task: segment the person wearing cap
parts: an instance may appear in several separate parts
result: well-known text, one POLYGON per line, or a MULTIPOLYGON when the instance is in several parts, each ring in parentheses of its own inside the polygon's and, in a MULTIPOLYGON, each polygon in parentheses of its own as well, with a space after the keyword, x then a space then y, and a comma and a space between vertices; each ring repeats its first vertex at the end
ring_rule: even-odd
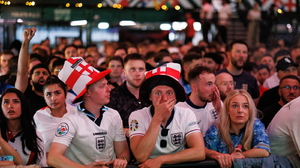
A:
POLYGON ((256 78, 244 69, 244 66, 248 58, 248 45, 245 41, 241 40, 234 40, 230 43, 229 47, 228 58, 229 56, 230 60, 228 67, 220 70, 214 75, 218 75, 219 73, 226 72, 232 75, 233 78, 236 83, 235 88, 236 89, 243 89, 249 92, 249 93, 254 100, 255 103, 257 103, 259 96, 259 89, 256 78))
POLYGON ((146 79, 140 89, 140 97, 142 102, 150 103, 152 105, 136 111, 132 113, 129 118, 130 126, 129 132, 130 138, 130 146, 133 153, 138 162, 143 163, 138 167, 159 167, 165 164, 174 164, 192 161, 199 161, 205 159, 204 144, 194 113, 190 109, 177 106, 176 103, 180 101, 186 101, 186 96, 184 90, 178 80, 180 76, 180 65, 176 63, 168 63, 164 65, 146 73, 146 79), (188 149, 184 148, 188 145, 188 149))
POLYGON ((216 53, 211 52, 209 53, 205 53, 204 57, 203 58, 203 66, 207 67, 214 73, 216 73, 221 67, 223 61, 223 57, 216 53))
POLYGON ((109 74, 112 70, 107 70, 100 72, 88 64, 80 57, 70 57, 65 63, 63 68, 59 74, 59 78, 71 88, 77 95, 72 103, 81 102, 75 109, 75 114, 71 115, 65 115, 62 119, 58 127, 48 155, 48 165, 55 167, 93 167, 107 165, 107 163, 100 160, 105 159, 109 160, 109 164, 113 164, 114 167, 120 167, 125 168, 129 159, 129 149, 126 141, 125 134, 122 127, 122 121, 118 112, 105 106, 109 101, 111 90, 107 84, 105 76, 109 74))
POLYGON ((38 64, 32 67, 30 71, 29 80, 28 77, 28 56, 29 58, 28 50, 30 41, 33 37, 37 29, 33 28, 28 28, 30 29, 25 29, 23 35, 23 40, 20 52, 18 63, 18 67, 15 85, 15 89, 16 88, 25 94, 25 95, 28 99, 29 103, 32 113, 34 113, 41 108, 47 106, 43 96, 43 86, 47 78, 51 74, 47 67, 48 66, 46 66, 42 64, 38 64))
MULTIPOLYGON (((275 73, 274 73, 268 78, 267 78, 263 84, 264 87, 268 89, 270 89, 279 85, 280 78, 279 77, 276 71, 275 73)), ((283 49, 275 53, 274 57, 274 61, 275 65, 277 65, 278 61, 285 57, 291 57, 291 53, 287 50, 283 49)), ((266 58, 264 57, 265 58, 261 60, 265 62, 261 62, 263 63, 266 63, 266 58)), ((268 63, 268 65, 272 64, 273 63, 268 63)), ((276 66, 275 67, 276 70, 276 66)))
MULTIPOLYGON (((279 60, 276 66, 278 78, 281 80, 284 76, 291 75, 299 76, 297 74, 297 68, 299 65, 295 63, 294 62, 291 57, 283 57, 283 58, 279 60)), ((278 92, 279 86, 277 86, 264 92, 259 101, 257 107, 258 109, 262 110, 268 106, 277 102, 280 100, 280 97, 278 92)))

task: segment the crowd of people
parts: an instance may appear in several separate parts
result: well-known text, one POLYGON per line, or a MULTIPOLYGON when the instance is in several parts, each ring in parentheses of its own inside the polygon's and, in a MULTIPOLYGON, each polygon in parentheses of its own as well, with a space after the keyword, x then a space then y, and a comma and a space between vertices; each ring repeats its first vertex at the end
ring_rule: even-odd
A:
POLYGON ((300 99, 300 80, 298 76, 300 45, 296 44, 290 48, 280 46, 268 49, 262 45, 252 50, 244 40, 234 40, 224 46, 215 42, 200 41, 196 47, 189 43, 181 45, 171 44, 166 41, 141 43, 136 46, 131 43, 104 42, 101 48, 95 45, 84 47, 81 39, 75 39, 71 45, 62 39, 52 50, 48 39, 32 46, 30 42, 36 32, 35 28, 24 29, 22 45, 17 56, 7 49, 0 54, 1 118, 0 155, 14 156, 12 161, 0 161, 0 165, 30 165, 35 164, 45 167, 98 167, 111 165, 117 168, 125 167, 129 164, 138 164, 141 168, 160 167, 165 164, 172 164, 213 159, 223 168, 246 166, 250 164, 254 165, 296 167, 300 165, 300 140, 298 118, 300 114, 298 110, 300 99))

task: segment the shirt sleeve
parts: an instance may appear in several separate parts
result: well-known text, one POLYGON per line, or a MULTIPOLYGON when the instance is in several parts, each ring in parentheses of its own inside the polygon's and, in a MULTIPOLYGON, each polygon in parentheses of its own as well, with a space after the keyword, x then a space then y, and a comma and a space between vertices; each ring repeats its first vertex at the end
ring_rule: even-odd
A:
POLYGON ((217 147, 219 142, 219 135, 217 127, 214 125, 212 125, 207 131, 204 138, 205 146, 207 148, 211 150, 217 151, 217 147))
POLYGON ((253 138, 253 143, 252 141, 253 148, 258 148, 268 150, 266 151, 271 152, 270 149, 270 145, 269 141, 268 136, 265 131, 265 127, 262 122, 258 119, 255 119, 254 123, 253 138))
POLYGON ((58 126, 57 130, 56 130, 53 142, 55 142, 63 144, 67 146, 67 147, 69 146, 77 131, 77 124, 76 119, 73 115, 63 116, 61 123, 58 126))
POLYGON ((132 113, 131 114, 129 118, 129 137, 131 138, 135 136, 144 136, 147 130, 146 125, 145 127, 145 123, 143 123, 143 116, 139 113, 143 113, 145 112, 140 110, 132 113), (144 124, 141 124, 142 123, 144 124))
POLYGON ((185 133, 185 137, 192 133, 196 132, 200 132, 200 129, 197 123, 196 117, 194 113, 194 112, 187 108, 181 108, 179 109, 183 109, 187 110, 183 113, 186 117, 186 121, 185 119, 184 123, 186 126, 185 133))
POLYGON ((123 128, 123 124, 120 116, 119 113, 116 112, 116 114, 113 120, 115 120, 114 125, 115 123, 114 127, 115 125, 115 134, 116 132, 115 136, 114 141, 126 141, 125 134, 123 128))

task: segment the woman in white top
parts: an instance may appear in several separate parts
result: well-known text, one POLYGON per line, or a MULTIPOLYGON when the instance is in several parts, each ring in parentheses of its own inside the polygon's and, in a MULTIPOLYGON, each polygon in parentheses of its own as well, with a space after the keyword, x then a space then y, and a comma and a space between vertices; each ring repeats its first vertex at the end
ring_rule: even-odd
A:
POLYGON ((34 120, 36 124, 37 128, 38 131, 41 132, 44 141, 46 154, 48 152, 54 137, 57 128, 61 121, 61 118, 74 106, 68 105, 70 104, 65 103, 66 95, 66 86, 57 76, 53 75, 52 75, 47 78, 47 79, 44 84, 43 89, 44 98, 48 106, 45 107, 37 111, 34 116, 34 120))
POLYGON ((18 152, 21 157, 22 161, 22 165, 37 164, 41 166, 47 166, 46 161, 43 141, 41 135, 36 130, 35 126, 30 109, 29 110, 29 105, 25 96, 22 92, 17 89, 13 88, 8 88, 2 95, 0 99, 1 104, 0 113, 0 119, 1 135, 6 142, 18 152))

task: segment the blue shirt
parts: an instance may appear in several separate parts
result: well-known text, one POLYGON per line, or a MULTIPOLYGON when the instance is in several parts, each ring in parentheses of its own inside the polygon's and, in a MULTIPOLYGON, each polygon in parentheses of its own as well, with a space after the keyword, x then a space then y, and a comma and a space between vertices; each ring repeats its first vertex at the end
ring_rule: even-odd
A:
MULTIPOLYGON (((226 143, 220 138, 219 131, 215 125, 212 125, 207 131, 204 138, 206 148, 216 151, 220 153, 229 153, 229 150, 226 143)), ((251 148, 257 148, 264 149, 270 152, 270 148, 269 141, 268 137, 265 131, 265 127, 264 126, 259 119, 255 119, 253 129, 253 136, 252 141, 251 148)), ((239 144, 240 146, 242 143, 242 139, 244 134, 244 130, 238 135, 234 134, 230 134, 231 139, 233 144, 234 144, 234 148, 237 148, 239 144)))

